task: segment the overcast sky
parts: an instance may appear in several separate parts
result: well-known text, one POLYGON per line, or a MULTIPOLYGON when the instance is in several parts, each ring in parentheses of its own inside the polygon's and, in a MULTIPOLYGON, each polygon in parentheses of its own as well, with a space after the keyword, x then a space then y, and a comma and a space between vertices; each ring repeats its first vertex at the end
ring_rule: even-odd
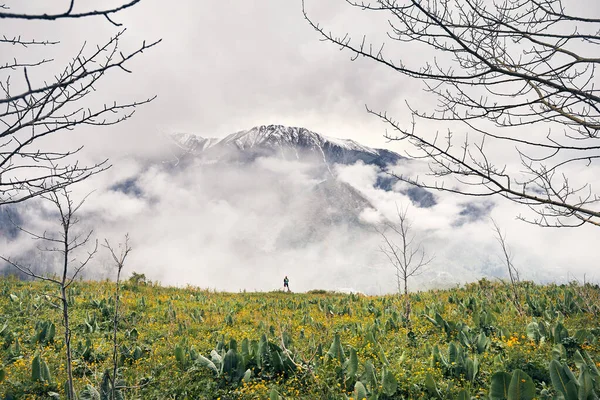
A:
MULTIPOLYGON (((54 141, 64 146, 86 144, 84 159, 110 158, 114 169, 78 189, 82 193, 93 187, 108 188, 113 182, 132 176, 142 176, 147 189, 159 197, 160 211, 138 200, 100 191, 90 199, 90 206, 109 215, 109 224, 97 218, 100 232, 115 238, 128 231, 138 243, 132 261, 134 268, 166 282, 227 289, 227 276, 208 267, 184 277, 208 254, 212 264, 230 268, 243 262, 247 255, 235 255, 236 243, 221 243, 213 230, 209 238, 219 243, 204 252, 198 247, 207 230, 229 215, 231 229, 237 229, 236 221, 249 227, 266 223, 261 212, 248 219, 246 209, 238 210, 206 194, 202 181, 220 178, 208 175, 193 181, 197 171, 187 172, 171 182, 159 172, 145 170, 140 160, 164 156, 165 133, 188 132, 207 137, 220 137, 261 124, 298 125, 328 136, 351 139, 367 145, 403 152, 401 143, 385 141, 386 125, 365 111, 365 105, 390 112, 398 120, 408 119, 406 99, 425 106, 433 101, 422 93, 423 85, 363 59, 350 61, 352 55, 324 42, 303 18, 300 0, 182 0, 168 3, 161 0, 146 0, 114 17, 127 28, 122 49, 133 49, 143 41, 163 40, 158 46, 137 57, 130 66, 132 74, 113 71, 98 88, 97 101, 138 100, 157 95, 157 100, 138 109, 134 118, 111 128, 84 128, 58 136, 54 141), (176 182, 183 186, 176 199, 170 196, 177 191, 176 182), (165 265, 175 259, 177 268, 165 265), (190 226, 189 215, 194 215, 194 226, 190 226), (177 203, 188 195, 192 200, 177 203), (162 257, 156 252, 158 248, 164 249, 162 257)), ((494 199, 493 214, 514 244, 516 261, 531 279, 563 280, 572 277, 598 280, 596 244, 600 238, 600 229, 587 226, 576 230, 544 230, 514 220, 521 207, 494 199)), ((452 225, 464 199, 444 194, 443 205, 426 213, 415 211, 433 246, 446 245, 436 258, 438 270, 452 275, 455 267, 464 270, 464 280, 478 279, 476 263, 500 264, 488 220, 458 228, 452 225), (470 240, 480 242, 483 250, 474 260, 469 256, 470 240)), ((61 40, 61 44, 42 51, 56 59, 54 65, 43 72, 30 73, 30 79, 40 82, 53 72, 86 41, 88 46, 99 45, 118 30, 103 18, 46 23, 28 22, 3 22, 3 34, 29 38, 61 40)), ((347 6, 344 0, 307 0, 307 8, 312 17, 338 32, 364 32, 382 39, 386 21, 372 12, 367 16, 347 6)), ((338 260, 340 253, 323 255, 321 248, 309 254, 278 254, 276 261, 286 258, 290 270, 310 261, 317 266, 304 272, 302 290, 320 284, 316 276, 320 268, 315 259, 338 260)), ((340 171, 345 180, 368 193, 374 173, 364 166, 340 171)), ((394 213, 390 206, 403 198, 387 198, 385 193, 372 192, 370 199, 388 213, 394 213)), ((28 10, 51 12, 43 0, 27 2, 28 10)), ((243 275, 229 289, 239 290, 252 275, 243 275)), ((270 289, 272 285, 255 280, 250 289, 270 289)), ((406 57, 417 58, 423 54, 410 54, 411 46, 397 50, 406 57)), ((598 4, 591 1, 585 5, 591 13, 599 10, 598 4)), ((599 176, 597 169, 584 171, 593 180, 599 176)), ((16 12, 24 1, 7 2, 16 12)), ((286 272, 277 265, 266 268, 275 273, 286 272)), ((339 239, 341 250, 354 246, 339 239)), ((296 190, 305 184, 300 173, 296 190)), ((280 168, 287 173, 294 169, 287 165, 280 168)), ((367 256, 377 249, 363 249, 367 256)), ((382 283, 374 280, 368 290, 382 283)), ((361 283, 348 279, 347 286, 361 283)), ((230 233, 217 229, 224 238, 230 233)), ((261 179, 270 175, 261 170, 261 179)), ((271 256, 257 259, 260 264, 271 256)))

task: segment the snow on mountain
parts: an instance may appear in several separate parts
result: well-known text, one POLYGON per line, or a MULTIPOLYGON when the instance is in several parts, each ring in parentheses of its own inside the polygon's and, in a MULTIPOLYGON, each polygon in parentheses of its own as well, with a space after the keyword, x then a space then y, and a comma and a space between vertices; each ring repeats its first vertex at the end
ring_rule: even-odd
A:
POLYGON ((201 152, 212 146, 221 140, 217 138, 204 138, 193 134, 187 133, 176 133, 171 135, 171 137, 176 144, 181 148, 186 151, 193 152, 201 152))
POLYGON ((336 146, 345 150, 356 151, 362 151, 376 155, 378 154, 376 150, 359 144, 352 140, 332 138, 315 133, 304 128, 294 127, 287 127, 280 125, 263 125, 244 131, 237 132, 226 137, 220 142, 223 144, 234 144, 241 150, 261 146, 287 146, 291 145, 309 147, 315 147, 336 146))
POLYGON ((388 150, 371 148, 348 139, 338 139, 325 136, 300 127, 288 127, 280 125, 262 125, 251 129, 234 133, 220 140, 212 138, 205 138, 190 134, 176 134, 171 136, 179 147, 194 155, 202 158, 206 161, 247 161, 263 156, 276 156, 286 159, 296 159, 300 160, 311 159, 321 162, 329 166, 336 163, 347 164, 352 164, 360 160, 368 164, 373 164, 383 167, 389 164, 394 164, 404 158, 398 154, 388 150))
MULTIPOLYGON (((360 160, 366 164, 375 165, 383 169, 405 159, 391 150, 372 148, 361 144, 353 140, 328 137, 301 127, 290 127, 279 125, 262 125, 231 134, 222 139, 206 138, 191 134, 176 134, 171 136, 178 146, 185 154, 177 156, 177 161, 192 159, 202 165, 217 164, 221 162, 243 163, 250 162, 260 157, 277 157, 288 160, 310 161, 321 167, 321 172, 328 172, 327 176, 332 176, 333 164, 351 165, 360 160)), ((436 204, 435 198, 429 191, 419 188, 412 188, 403 192, 409 196, 415 205, 422 207, 430 207, 436 204)), ((377 187, 386 190, 392 190, 395 179, 381 175, 378 179, 377 187)), ((343 193, 351 198, 356 197, 349 193, 343 193)))

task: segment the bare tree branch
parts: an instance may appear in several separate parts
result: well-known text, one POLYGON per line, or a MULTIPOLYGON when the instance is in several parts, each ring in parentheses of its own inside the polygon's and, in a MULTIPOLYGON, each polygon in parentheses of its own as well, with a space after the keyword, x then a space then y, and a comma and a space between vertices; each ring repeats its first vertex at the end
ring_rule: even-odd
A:
POLYGON ((117 399, 116 394, 117 388, 116 384, 117 380, 118 364, 117 360, 118 350, 118 344, 117 339, 119 315, 118 313, 119 309, 118 307, 120 299, 119 294, 120 296, 120 277, 126 259, 128 255, 132 250, 132 249, 129 243, 129 235, 126 233, 124 243, 119 244, 120 251, 119 255, 106 239, 103 245, 110 253, 117 268, 117 274, 115 296, 115 310, 113 322, 113 372, 111 378, 111 394, 110 399, 113 400, 117 399))
MULTIPOLYGON (((83 148, 77 145, 70 149, 50 151, 39 147, 41 141, 62 131, 70 131, 82 126, 111 126, 122 122, 132 117, 137 107, 154 100, 155 96, 140 100, 120 102, 115 101, 92 107, 96 87, 108 76, 118 72, 132 73, 129 63, 137 56, 161 42, 157 40, 150 42, 143 41, 137 48, 127 52, 121 51, 120 44, 126 30, 122 28, 100 45, 94 46, 84 42, 80 48, 56 75, 50 81, 39 73, 54 60, 45 58, 22 61, 5 50, 0 58, 0 205, 18 203, 86 179, 109 168, 110 164, 105 160, 92 165, 82 165, 74 159, 83 148)), ((23 25, 32 20, 52 20, 85 18, 97 16, 105 17, 114 24, 113 16, 136 5, 140 0, 129 0, 104 9, 79 11, 79 2, 72 0, 64 11, 59 13, 27 14, 7 11, 7 7, 0 8, 0 19, 20 20, 23 25)), ((35 58, 35 53, 29 53, 29 47, 58 46, 59 42, 47 39, 25 38, 17 34, 4 34, 0 39, 0 48, 17 47, 26 49, 26 53, 35 58)))
POLYGON ((381 0, 360 2, 347 0, 347 6, 388 17, 387 41, 373 44, 364 34, 355 39, 348 33, 336 34, 328 31, 308 15, 308 0, 303 0, 304 17, 324 40, 350 52, 353 60, 361 56, 407 77, 421 80, 425 91, 437 98, 437 103, 425 111, 419 111, 410 98, 405 102, 413 119, 404 124, 382 112, 367 110, 390 125, 394 131, 385 136, 389 141, 404 141, 410 144, 409 157, 429 162, 429 173, 423 177, 398 175, 390 168, 389 173, 404 181, 421 187, 471 196, 501 196, 531 208, 538 217, 519 217, 540 226, 565 227, 589 224, 600 226, 600 195, 589 181, 581 181, 578 172, 585 168, 597 168, 600 151, 600 89, 597 84, 596 70, 600 64, 597 50, 600 43, 600 20, 560 0, 516 0, 508 2, 490 2, 483 0, 381 0), (406 57, 400 46, 410 42, 412 51, 424 57, 406 57), (512 154, 491 149, 513 143, 512 154), (439 124, 447 133, 441 133, 434 127, 439 124), (397 44, 397 52, 390 44, 397 44))
POLYGON ((408 291, 408 282, 409 278, 417 276, 424 272, 425 267, 433 261, 433 257, 426 257, 426 252, 421 242, 415 244, 415 237, 412 231, 412 225, 408 217, 408 207, 403 209, 396 205, 397 217, 397 222, 393 222, 387 221, 383 222, 381 227, 375 227, 376 232, 380 234, 383 240, 380 250, 386 257, 395 269, 396 274, 398 294, 403 296, 405 309, 404 316, 407 323, 409 323, 410 319, 411 306, 408 291), (400 244, 395 241, 394 237, 398 240, 400 244))
POLYGON ((83 18, 97 16, 103 16, 116 26, 121 26, 110 19, 110 16, 131 7, 140 2, 142 0, 132 0, 119 6, 102 10, 93 10, 77 13, 73 12, 75 0, 71 0, 68 8, 65 12, 56 14, 36 14, 16 13, 0 12, 0 19, 36 20, 46 20, 69 19, 83 18))
POLYGON ((502 253, 507 269, 510 281, 510 290, 512 293, 511 301, 521 316, 523 313, 523 308, 520 299, 519 291, 520 275, 518 270, 513 263, 513 258, 506 242, 506 235, 502 233, 501 229, 495 220, 491 218, 492 223, 496 234, 496 238, 501 247, 502 253))

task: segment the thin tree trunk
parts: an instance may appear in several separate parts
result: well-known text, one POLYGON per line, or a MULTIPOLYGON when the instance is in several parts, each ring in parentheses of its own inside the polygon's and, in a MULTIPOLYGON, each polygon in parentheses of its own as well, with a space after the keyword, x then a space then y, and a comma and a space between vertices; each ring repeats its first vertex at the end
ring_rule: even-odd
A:
MULTIPOLYGON (((66 286, 67 282, 67 276, 69 264, 69 253, 70 249, 69 244, 69 232, 71 215, 68 215, 66 220, 64 215, 62 215, 64 235, 64 248, 63 271, 62 281, 60 286, 63 309, 63 316, 65 331, 65 336, 66 356, 67 360, 66 364, 67 374, 67 398, 70 400, 75 400, 75 396, 72 369, 71 341, 71 334, 69 326, 69 314, 67 292, 66 286)), ((69 204, 69 212, 71 208, 69 204)))
POLYGON ((115 400, 118 388, 117 389, 118 359, 118 342, 117 338, 119 317, 120 289, 120 277, 124 264, 126 258, 131 249, 129 246, 129 237, 127 233, 125 236, 125 244, 119 257, 117 255, 106 238, 104 247, 105 247, 109 250, 117 267, 117 273, 114 303, 113 337, 113 366, 112 377, 110 377, 111 384, 110 399, 115 400))
POLYGON ((402 281, 400 272, 400 268, 398 265, 396 268, 397 287, 398 296, 401 297, 402 289, 402 281))
POLYGON ((70 342, 71 336, 69 325, 68 302, 66 289, 64 285, 61 288, 61 293, 63 309, 63 319, 65 331, 66 359, 67 358, 66 366, 67 372, 67 398, 71 400, 75 400, 73 381, 72 368, 72 359, 70 342))
POLYGON ((122 267, 123 266, 119 266, 118 269, 116 282, 115 301, 115 308, 113 326, 113 368, 111 394, 111 400, 116 400, 116 386, 118 365, 117 354, 117 350, 118 344, 117 340, 118 324, 118 317, 119 295, 119 291, 120 275, 122 267))
POLYGON ((405 311, 405 317, 408 324, 410 321, 410 315, 411 309, 410 300, 408 295, 408 291, 407 278, 409 277, 405 277, 404 282, 404 291, 405 311))

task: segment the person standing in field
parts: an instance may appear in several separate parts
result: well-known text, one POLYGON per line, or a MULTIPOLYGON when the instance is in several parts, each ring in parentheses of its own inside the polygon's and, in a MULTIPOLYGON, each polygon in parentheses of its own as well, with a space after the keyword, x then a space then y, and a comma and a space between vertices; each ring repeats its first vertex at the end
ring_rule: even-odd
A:
POLYGON ((284 281, 284 291, 287 287, 287 291, 290 292, 289 285, 289 280, 287 276, 285 276, 284 281))

